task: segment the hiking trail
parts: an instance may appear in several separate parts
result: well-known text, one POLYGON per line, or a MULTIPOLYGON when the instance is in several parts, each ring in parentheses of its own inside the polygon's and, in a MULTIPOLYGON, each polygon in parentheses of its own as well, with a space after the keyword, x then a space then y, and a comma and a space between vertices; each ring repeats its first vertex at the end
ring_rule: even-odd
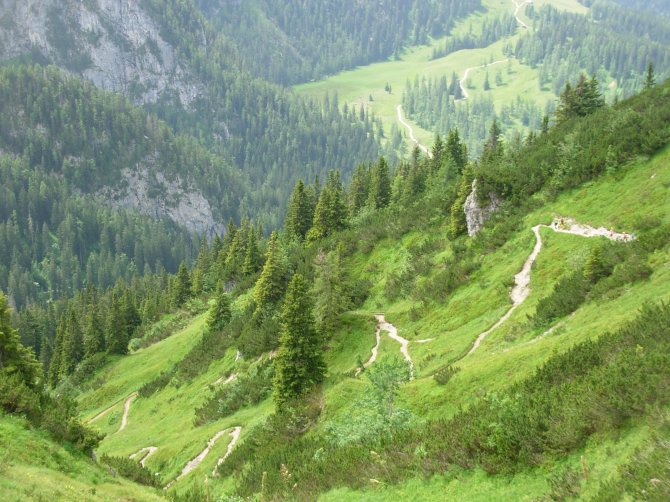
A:
POLYGON ((403 115, 402 105, 397 105, 396 111, 399 122, 408 130, 409 137, 412 142, 431 159, 433 157, 432 153, 429 148, 419 142, 419 140, 414 136, 414 132, 412 126, 405 121, 403 115))
POLYGON ((137 452, 133 454, 128 457, 130 459, 134 459, 138 457, 143 454, 145 454, 140 458, 139 462, 142 467, 145 467, 145 462, 159 449, 154 446, 150 446, 141 449, 137 452))
POLYGON ((132 403, 138 396, 138 392, 134 392, 128 396, 124 404, 124 410, 120 426, 117 432, 121 432, 127 426, 128 418, 130 407, 132 403))
POLYGON ((209 453, 219 439, 227 433, 229 433, 232 439, 228 446, 226 454, 218 462, 215 471, 225 460, 232 451, 232 449, 239 438, 241 427, 237 426, 237 427, 225 429, 215 434, 208 442, 206 448, 190 461, 186 465, 178 476, 167 484, 164 488, 164 490, 168 490, 172 485, 187 475, 199 466, 209 453))
MULTIPOLYGON (((536 238, 535 246, 523 265, 522 269, 515 277, 515 282, 510 294, 513 305, 493 326, 479 335, 465 357, 473 353, 480 345, 483 340, 492 332, 503 324, 512 314, 528 297, 530 293, 530 280, 531 268, 542 248, 543 243, 540 233, 540 228, 548 228, 555 232, 581 236, 586 238, 597 237, 604 237, 612 241, 623 242, 629 242, 635 239, 633 235, 626 233, 618 233, 603 227, 595 228, 588 225, 580 224, 569 218, 555 218, 551 225, 537 225, 531 228, 536 238)), ((554 331, 552 329, 540 336, 544 337, 554 331)))

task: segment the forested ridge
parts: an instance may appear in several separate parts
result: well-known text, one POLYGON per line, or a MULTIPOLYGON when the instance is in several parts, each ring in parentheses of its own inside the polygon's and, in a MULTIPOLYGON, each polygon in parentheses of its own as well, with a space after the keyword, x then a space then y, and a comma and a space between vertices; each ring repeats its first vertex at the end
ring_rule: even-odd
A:
POLYGON ((398 56, 406 47, 428 43, 429 37, 438 37, 447 34, 457 20, 482 8, 480 0, 460 1, 453 0, 445 1, 387 0, 379 2, 348 2, 340 0, 325 4, 295 0, 279 3, 271 1, 228 3, 217 0, 198 0, 197 4, 204 13, 213 17, 214 24, 236 42, 238 49, 254 74, 274 82, 287 85, 318 79, 342 70, 398 56))

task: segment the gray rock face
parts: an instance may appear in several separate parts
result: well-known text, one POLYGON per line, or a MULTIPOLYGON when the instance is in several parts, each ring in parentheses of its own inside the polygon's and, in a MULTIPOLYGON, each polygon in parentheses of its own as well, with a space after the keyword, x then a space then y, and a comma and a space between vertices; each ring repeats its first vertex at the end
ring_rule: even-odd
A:
POLYGON ((172 180, 167 179, 162 173, 150 173, 145 167, 139 166, 136 170, 125 169, 121 172, 124 180, 120 189, 106 189, 99 193, 112 207, 130 209, 155 218, 167 218, 192 231, 210 238, 216 233, 222 236, 224 229, 222 224, 215 222, 210 204, 198 190, 190 186, 178 177, 172 180), (160 193, 160 198, 152 197, 152 193, 160 193))
POLYGON ((502 202, 496 194, 489 193, 490 202, 487 206, 481 207, 477 199, 477 180, 475 179, 472 185, 472 191, 464 203, 464 210, 466 218, 468 234, 472 237, 481 230, 484 224, 491 216, 494 212, 498 210, 502 202))
POLYGON ((28 55, 47 61, 91 81, 98 87, 125 94, 139 104, 153 103, 166 93, 178 97, 185 108, 202 93, 202 86, 193 80, 187 69, 178 61, 175 48, 161 37, 159 25, 141 8, 141 1, 135 0, 0 0, 0 61, 28 55))

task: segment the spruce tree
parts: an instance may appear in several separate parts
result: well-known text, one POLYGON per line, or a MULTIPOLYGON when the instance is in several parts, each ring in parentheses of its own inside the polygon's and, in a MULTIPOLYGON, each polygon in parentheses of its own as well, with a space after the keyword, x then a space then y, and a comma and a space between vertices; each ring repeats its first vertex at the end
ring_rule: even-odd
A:
POLYGON ((55 387, 60 379, 63 356, 63 350, 66 327, 65 317, 62 316, 57 326, 52 355, 49 366, 47 378, 50 386, 55 387))
POLYGON ((345 282, 341 262, 341 245, 336 250, 324 255, 323 251, 318 254, 315 262, 316 274, 313 289, 313 296, 315 300, 315 317, 321 332, 325 334, 330 334, 334 332, 340 314, 348 308, 348 299, 345 293, 345 282))
POLYGON ((246 244, 246 251, 242 270, 243 274, 248 275, 254 274, 259 270, 261 263, 261 258, 255 231, 252 226, 248 232, 248 236, 246 244))
POLYGON ((174 292, 174 300, 175 306, 179 307, 183 306, 192 294, 192 287, 190 275, 185 263, 183 261, 180 265, 175 281, 174 292))
POLYGON ((109 310, 108 311, 105 326, 105 344, 108 353, 113 354, 125 355, 128 351, 128 344, 127 333, 123 321, 123 312, 121 302, 117 293, 113 293, 109 310))
POLYGON ((208 313, 207 325, 210 330, 216 332, 222 331, 229 322, 232 315, 230 301, 222 282, 217 288, 215 300, 208 313))
POLYGON ((18 333, 11 325, 11 317, 8 300, 4 294, 0 290, 0 374, 11 375, 18 375, 21 380, 30 386, 35 386, 39 372, 39 366, 31 350, 24 347, 21 343, 18 333))
POLYGON ((95 312, 91 312, 87 317, 84 332, 84 357, 88 358, 96 354, 96 353, 104 351, 104 336, 100 321, 97 314, 95 312))
POLYGON ((62 378, 72 373, 78 364, 83 358, 84 353, 83 340, 83 335, 76 316, 75 310, 71 308, 67 316, 63 343, 62 358, 60 366, 60 377, 62 378))
POLYGON ((380 157, 378 161, 374 166, 371 173, 371 182, 369 198, 369 203, 371 207, 378 209, 383 208, 389 205, 391 198, 391 184, 389 167, 384 157, 380 157))
POLYGON ((467 163, 467 147, 461 140, 458 128, 454 128, 449 131, 446 142, 445 150, 449 158, 454 164, 456 168, 456 173, 460 175, 463 171, 467 163))
POLYGON ((288 236, 292 238, 304 239, 311 226, 313 218, 313 212, 310 201, 310 196, 307 192, 303 181, 299 180, 296 185, 291 196, 287 210, 287 214, 285 224, 285 228, 288 236))
POLYGON ((267 248, 264 267, 254 289, 253 297, 255 301, 257 310, 263 310, 268 307, 275 305, 281 298, 284 291, 285 279, 286 272, 284 266, 284 262, 278 239, 278 234, 274 230, 270 237, 267 248))
POLYGON ((366 165, 362 163, 358 165, 353 174, 351 182, 349 186, 349 191, 348 195, 350 211, 353 215, 357 214, 365 205, 368 198, 370 187, 370 174, 366 165))
POLYGON ((655 74, 653 62, 649 62, 647 69, 645 80, 645 86, 644 84, 645 89, 649 89, 655 86, 656 84, 655 74))
POLYGON ((279 350, 275 362, 275 374, 273 384, 273 397, 279 411, 290 401, 300 397, 324 379, 326 367, 323 358, 321 343, 321 338, 316 329, 312 312, 313 306, 306 281, 301 275, 295 274, 288 288, 282 310, 280 324, 279 350))

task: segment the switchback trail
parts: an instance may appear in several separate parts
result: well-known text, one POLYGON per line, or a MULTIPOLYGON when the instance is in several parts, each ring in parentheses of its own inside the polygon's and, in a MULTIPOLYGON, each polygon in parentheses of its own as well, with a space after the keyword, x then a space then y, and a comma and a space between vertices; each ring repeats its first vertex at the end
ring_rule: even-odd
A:
POLYGON ((154 446, 150 446, 141 449, 137 452, 129 456, 129 459, 134 459, 141 456, 139 462, 142 467, 145 467, 145 463, 148 459, 150 457, 159 449, 154 446))
POLYGON ((226 385, 236 380, 238 376, 236 373, 232 373, 234 374, 230 374, 226 379, 226 377, 222 377, 218 379, 214 382, 211 385, 215 386, 220 384, 222 385, 226 385))
POLYGON ((409 137, 412 142, 416 144, 416 146, 428 156, 428 158, 432 158, 433 156, 431 152, 425 145, 421 144, 418 140, 414 135, 413 128, 405 121, 403 116, 402 105, 398 105, 396 109, 399 122, 408 130, 409 137))
POLYGON ((92 423, 96 421, 104 416, 117 406, 123 399, 120 399, 110 406, 96 415, 92 418, 86 421, 87 425, 92 423))
MULTIPOLYGON (((410 368, 410 380, 414 379, 414 365, 409 352, 409 343, 426 343, 432 341, 432 339, 410 341, 398 335, 396 327, 386 321, 384 314, 376 314, 375 317, 378 322, 376 329, 376 343, 372 350, 371 356, 363 366, 365 368, 369 367, 376 359, 378 354, 378 350, 381 338, 381 331, 386 331, 389 337, 401 344, 400 350, 404 358, 407 362, 410 368)), ((356 375, 358 376, 363 368, 357 368, 356 375)))
POLYGON ((597 228, 580 224, 569 218, 556 218, 551 225, 536 225, 532 230, 536 238, 536 242, 532 252, 525 262, 522 269, 515 277, 515 282, 510 294, 513 305, 493 326, 478 336, 466 356, 472 354, 480 345, 483 340, 493 331, 499 327, 509 318, 519 305, 525 301, 530 293, 530 274, 532 266, 540 252, 543 244, 540 232, 540 228, 548 228, 555 232, 576 235, 584 237, 604 237, 612 241, 629 242, 635 239, 633 235, 625 233, 617 233, 603 227, 597 228))
POLYGON ((124 404, 124 410, 120 426, 117 432, 124 430, 127 424, 130 407, 132 403, 138 396, 138 392, 134 392, 128 396, 124 404))
POLYGON ((217 475, 218 468, 227 458, 231 454, 234 447, 239 438, 242 428, 236 425, 230 433, 231 439, 226 451, 225 455, 218 460, 217 464, 212 472, 212 477, 217 475))
POLYGON ((168 490, 172 485, 187 475, 199 466, 219 439, 228 432, 232 438, 225 456, 217 462, 217 468, 225 460, 232 450, 232 448, 238 439, 241 431, 241 427, 235 427, 231 429, 225 429, 215 434, 209 441, 205 449, 194 458, 186 464, 179 475, 165 486, 163 490, 168 490))

